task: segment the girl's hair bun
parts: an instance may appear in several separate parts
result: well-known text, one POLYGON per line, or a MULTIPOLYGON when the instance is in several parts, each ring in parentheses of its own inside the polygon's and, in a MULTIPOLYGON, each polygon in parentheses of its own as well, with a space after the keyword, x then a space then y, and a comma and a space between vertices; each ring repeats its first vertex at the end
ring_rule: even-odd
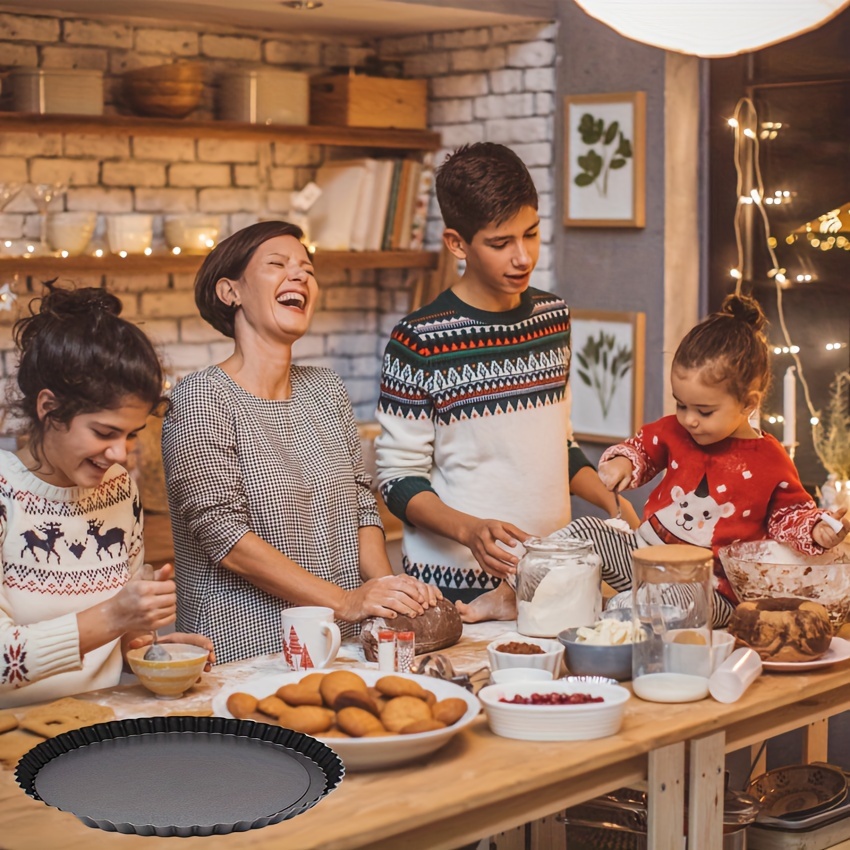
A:
POLYGON ((720 311, 752 326, 755 331, 761 331, 767 324, 766 318, 758 302, 749 296, 743 295, 729 294, 723 301, 720 311))
POLYGON ((64 315, 78 315, 85 314, 90 315, 98 310, 117 316, 121 314, 122 304, 119 298, 103 289, 95 288, 66 289, 54 287, 55 281, 50 281, 45 284, 48 291, 41 300, 39 311, 42 314, 49 314, 60 318, 64 315))

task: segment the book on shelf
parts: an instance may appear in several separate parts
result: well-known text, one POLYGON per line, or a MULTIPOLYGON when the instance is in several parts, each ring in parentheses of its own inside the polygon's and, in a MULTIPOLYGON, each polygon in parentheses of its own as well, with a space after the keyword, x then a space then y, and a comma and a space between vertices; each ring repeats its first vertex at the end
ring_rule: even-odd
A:
POLYGON ((392 158, 376 159, 375 176, 370 209, 367 225, 367 237, 365 243, 365 251, 377 251, 381 250, 386 219, 390 200, 395 163, 392 158))
POLYGON ((317 169, 315 182, 323 192, 309 210, 308 217, 311 241, 323 250, 340 251, 349 251, 357 215, 364 203, 362 196, 366 188, 367 167, 365 159, 339 160, 327 162, 317 169))
POLYGON ((422 250, 424 246, 428 212, 434 180, 434 154, 429 152, 423 158, 416 195, 414 199, 410 232, 410 241, 407 247, 412 250, 422 250))

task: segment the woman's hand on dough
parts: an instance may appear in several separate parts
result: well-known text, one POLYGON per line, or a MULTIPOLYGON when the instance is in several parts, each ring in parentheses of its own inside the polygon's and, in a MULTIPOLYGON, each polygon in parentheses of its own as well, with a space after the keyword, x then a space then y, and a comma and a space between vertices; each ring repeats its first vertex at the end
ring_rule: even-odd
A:
POLYGON ((436 602, 438 590, 408 576, 391 575, 368 580, 355 590, 347 592, 344 606, 336 613, 340 619, 350 622, 358 622, 369 617, 381 617, 392 619, 398 614, 409 616, 418 616, 436 602))

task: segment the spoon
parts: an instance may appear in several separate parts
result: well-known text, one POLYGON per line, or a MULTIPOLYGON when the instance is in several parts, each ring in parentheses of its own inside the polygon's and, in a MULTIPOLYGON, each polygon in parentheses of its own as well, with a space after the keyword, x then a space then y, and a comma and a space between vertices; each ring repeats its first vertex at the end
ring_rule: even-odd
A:
MULTIPOLYGON (((167 661, 171 660, 171 654, 158 643, 158 637, 156 629, 151 631, 152 637, 152 643, 143 656, 144 660, 149 661, 167 661)), ((140 572, 140 578, 144 580, 154 580, 154 569, 151 564, 145 563, 140 572)))

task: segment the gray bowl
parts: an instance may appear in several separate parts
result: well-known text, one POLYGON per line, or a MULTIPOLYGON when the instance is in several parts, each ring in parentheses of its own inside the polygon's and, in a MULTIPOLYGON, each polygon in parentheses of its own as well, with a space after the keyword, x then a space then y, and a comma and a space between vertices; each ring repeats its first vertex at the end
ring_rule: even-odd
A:
POLYGON ((564 648, 566 665, 571 676, 595 676, 612 678, 618 681, 630 680, 632 676, 632 644, 613 645, 599 645, 576 641, 577 628, 570 628, 559 633, 558 638, 564 648))

